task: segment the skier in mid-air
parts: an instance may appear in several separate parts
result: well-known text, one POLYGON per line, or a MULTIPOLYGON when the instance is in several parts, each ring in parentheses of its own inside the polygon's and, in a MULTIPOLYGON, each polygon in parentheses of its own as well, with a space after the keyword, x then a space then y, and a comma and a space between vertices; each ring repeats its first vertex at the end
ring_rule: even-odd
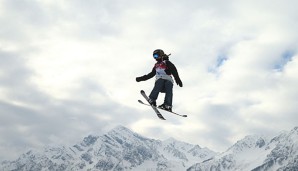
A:
POLYGON ((154 87, 149 96, 149 101, 150 105, 155 106, 156 106, 156 101, 160 92, 165 93, 164 103, 161 105, 157 107, 159 107, 168 111, 172 112, 172 108, 173 88, 173 84, 174 82, 172 76, 173 74, 176 83, 181 87, 183 87, 183 85, 178 73, 177 69, 173 63, 169 61, 169 55, 166 55, 163 50, 159 49, 156 49, 153 53, 153 58, 157 61, 154 66, 152 70, 149 74, 139 77, 136 78, 136 82, 145 81, 155 76, 156 76, 156 79, 154 87))

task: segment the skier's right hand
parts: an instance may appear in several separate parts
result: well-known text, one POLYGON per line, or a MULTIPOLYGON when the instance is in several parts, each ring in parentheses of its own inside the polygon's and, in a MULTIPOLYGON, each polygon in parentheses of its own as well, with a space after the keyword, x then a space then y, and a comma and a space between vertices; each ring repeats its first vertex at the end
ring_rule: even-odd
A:
POLYGON ((140 77, 136 77, 136 81, 139 82, 141 81, 141 78, 140 77))

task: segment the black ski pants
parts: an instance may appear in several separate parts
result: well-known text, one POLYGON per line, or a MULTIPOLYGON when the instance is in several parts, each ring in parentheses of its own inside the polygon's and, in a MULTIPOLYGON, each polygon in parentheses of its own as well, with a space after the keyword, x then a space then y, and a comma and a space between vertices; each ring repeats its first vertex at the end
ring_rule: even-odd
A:
POLYGON ((172 106, 173 90, 173 83, 171 81, 163 79, 159 78, 161 79, 156 80, 155 83, 154 87, 149 96, 149 98, 155 101, 157 100, 160 91, 165 93, 164 104, 170 106, 172 106))

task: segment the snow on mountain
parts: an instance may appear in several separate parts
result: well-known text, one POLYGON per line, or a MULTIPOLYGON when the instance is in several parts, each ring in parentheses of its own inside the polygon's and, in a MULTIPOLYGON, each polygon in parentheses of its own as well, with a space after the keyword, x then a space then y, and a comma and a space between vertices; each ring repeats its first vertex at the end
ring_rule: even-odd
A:
POLYGON ((232 171, 293 171, 298 171, 298 126, 292 130, 288 132, 284 132, 277 136, 270 139, 263 136, 259 136, 255 135, 251 136, 247 136, 243 139, 239 141, 231 147, 225 152, 214 157, 212 159, 200 162, 187 169, 189 171, 227 171, 225 170, 232 171))
POLYGON ((0 168, 1 171, 11 171, 15 170, 20 171, 41 171, 39 170, 48 171, 57 170, 61 171, 86 170, 138 170, 185 170, 193 164, 207 159, 213 157, 216 153, 206 148, 202 148, 198 145, 194 145, 179 141, 172 138, 164 141, 156 140, 144 137, 122 126, 119 126, 103 135, 99 136, 90 135, 84 138, 81 142, 69 147, 64 146, 46 147, 40 151, 33 150, 21 155, 16 161, 6 161, 1 163, 0 168))
POLYGON ((196 161, 198 159, 202 160, 203 159, 208 159, 214 156, 217 153, 212 152, 207 148, 202 148, 198 145, 194 145, 176 140, 172 138, 165 140, 162 145, 160 151, 162 151, 164 156, 166 156, 166 158, 173 158, 173 157, 181 159, 184 163, 188 163, 191 164, 190 162, 196 161))
POLYGON ((122 126, 119 126, 114 129, 101 136, 90 135, 86 137, 80 142, 72 146, 47 146, 39 151, 33 150, 27 152, 14 161, 5 161, 0 164, 0 171, 56 171, 95 170, 120 170, 131 170, 135 171, 144 170, 169 170, 210 171, 298 171, 298 126, 290 131, 281 133, 277 136, 269 138, 261 135, 250 135, 237 142, 226 151, 220 154, 214 152, 206 148, 202 148, 198 145, 194 145, 170 138, 164 141, 156 140, 144 137, 122 126))

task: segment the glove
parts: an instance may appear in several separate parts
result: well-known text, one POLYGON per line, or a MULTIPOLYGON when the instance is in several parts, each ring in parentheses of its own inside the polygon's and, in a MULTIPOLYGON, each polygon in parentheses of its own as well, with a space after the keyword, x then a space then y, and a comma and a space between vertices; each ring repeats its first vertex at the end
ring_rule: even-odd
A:
POLYGON ((138 82, 142 81, 140 77, 136 77, 136 81, 138 82))
POLYGON ((183 87, 183 84, 181 80, 179 79, 176 80, 177 85, 180 85, 178 86, 183 87))

